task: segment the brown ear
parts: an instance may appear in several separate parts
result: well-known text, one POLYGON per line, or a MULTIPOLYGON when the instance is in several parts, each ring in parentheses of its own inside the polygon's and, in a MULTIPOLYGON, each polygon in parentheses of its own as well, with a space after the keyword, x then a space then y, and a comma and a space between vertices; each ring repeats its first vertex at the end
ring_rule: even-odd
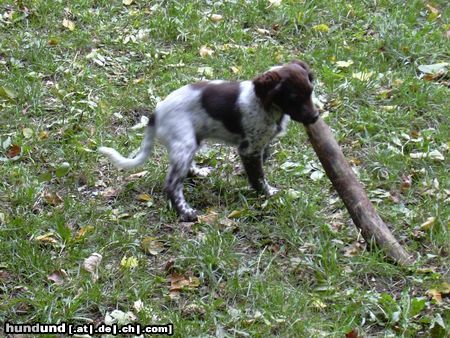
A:
POLYGON ((310 68, 306 62, 299 60, 295 60, 295 59, 290 62, 291 64, 295 64, 300 66, 307 71, 309 80, 311 82, 313 82, 314 78, 314 74, 312 72, 310 68))
POLYGON ((269 107, 274 97, 280 88, 281 78, 280 74, 276 71, 268 71, 260 76, 253 80, 253 83, 255 87, 255 92, 262 102, 266 109, 269 107))

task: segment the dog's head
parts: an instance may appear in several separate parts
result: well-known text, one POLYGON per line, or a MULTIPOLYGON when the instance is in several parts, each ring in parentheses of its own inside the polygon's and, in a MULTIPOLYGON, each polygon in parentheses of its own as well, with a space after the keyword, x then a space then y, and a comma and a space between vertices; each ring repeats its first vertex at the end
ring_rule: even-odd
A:
POLYGON ((283 113, 287 114, 294 120, 306 124, 314 123, 318 119, 319 114, 312 101, 313 83, 313 75, 308 65, 302 61, 294 60, 289 63, 279 67, 275 67, 253 80, 256 95, 258 96, 267 110, 273 104, 279 107, 283 113))

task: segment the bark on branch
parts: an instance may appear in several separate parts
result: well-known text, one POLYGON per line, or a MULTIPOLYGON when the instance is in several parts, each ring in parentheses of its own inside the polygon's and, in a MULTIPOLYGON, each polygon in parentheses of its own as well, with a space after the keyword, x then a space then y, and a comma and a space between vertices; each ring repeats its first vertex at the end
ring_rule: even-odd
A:
POLYGON ((321 117, 313 124, 305 125, 310 141, 324 168, 327 175, 343 201, 356 227, 361 230, 362 235, 367 243, 375 243, 379 245, 391 259, 400 264, 408 264, 412 263, 412 258, 398 242, 378 214, 367 196, 362 186, 357 179, 353 171, 346 160, 328 125, 324 122, 321 117))

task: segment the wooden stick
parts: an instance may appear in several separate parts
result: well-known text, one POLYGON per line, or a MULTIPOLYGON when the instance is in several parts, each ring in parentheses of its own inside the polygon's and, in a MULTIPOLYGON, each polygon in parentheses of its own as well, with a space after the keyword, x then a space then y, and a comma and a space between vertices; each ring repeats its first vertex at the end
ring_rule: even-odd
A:
POLYGON ((362 235, 367 243, 373 243, 373 241, 381 247, 389 257, 399 264, 408 264, 412 263, 412 258, 398 242, 380 217, 377 213, 367 196, 362 186, 358 181, 353 171, 346 160, 328 125, 324 122, 321 117, 313 124, 305 125, 310 141, 324 168, 327 175, 343 201, 356 227, 361 230, 362 235))

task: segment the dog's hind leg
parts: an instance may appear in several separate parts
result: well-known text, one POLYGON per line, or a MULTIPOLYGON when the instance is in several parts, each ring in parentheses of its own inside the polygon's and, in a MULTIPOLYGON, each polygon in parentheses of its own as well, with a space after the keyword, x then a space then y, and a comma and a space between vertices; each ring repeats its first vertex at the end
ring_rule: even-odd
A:
POLYGON ((194 156, 197 149, 197 145, 195 141, 184 140, 184 142, 178 142, 170 144, 169 154, 170 166, 168 175, 166 181, 166 192, 174 207, 180 216, 181 221, 197 221, 197 215, 195 210, 189 206, 184 197, 183 190, 183 182, 188 173, 194 156))

